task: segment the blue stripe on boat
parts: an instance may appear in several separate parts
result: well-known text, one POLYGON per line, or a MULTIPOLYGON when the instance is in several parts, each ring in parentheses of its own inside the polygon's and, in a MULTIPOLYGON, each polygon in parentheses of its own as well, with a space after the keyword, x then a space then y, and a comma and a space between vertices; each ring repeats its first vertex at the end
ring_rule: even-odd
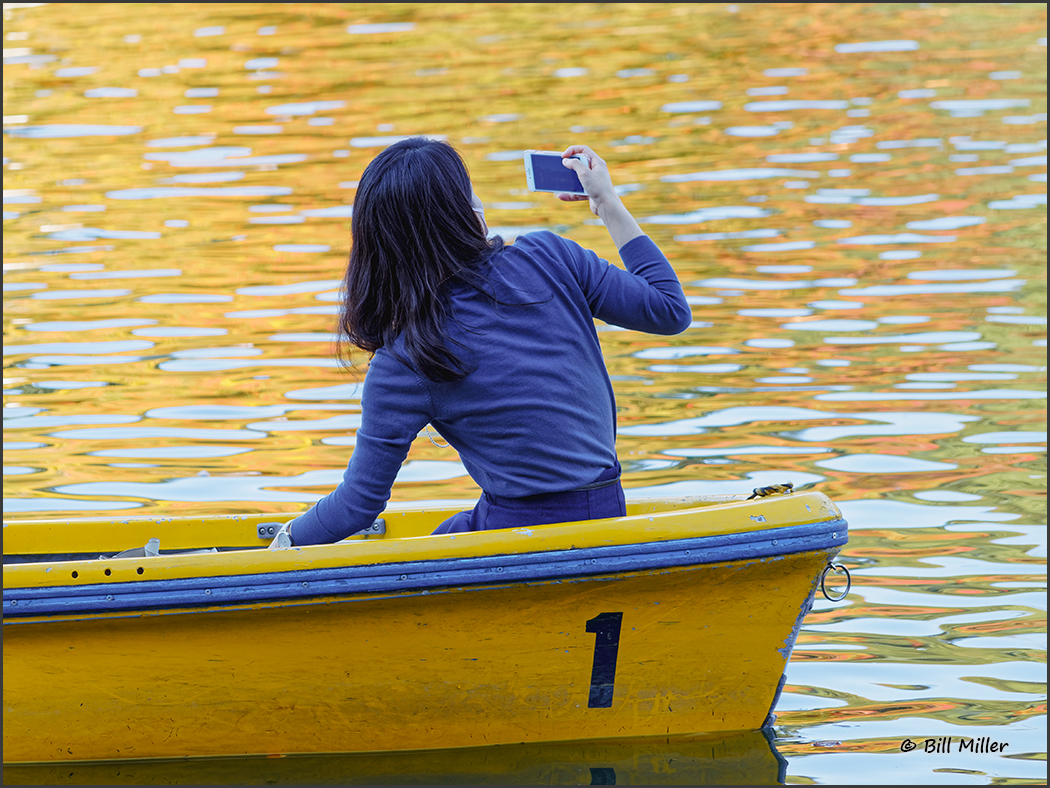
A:
POLYGON ((405 562, 213 577, 138 581, 4 590, 3 609, 4 620, 32 616, 89 614, 181 608, 233 606, 279 600, 300 600, 316 597, 375 595, 409 592, 424 593, 457 587, 534 582, 738 561, 839 547, 847 543, 847 523, 842 519, 755 531, 668 541, 519 554, 405 562))

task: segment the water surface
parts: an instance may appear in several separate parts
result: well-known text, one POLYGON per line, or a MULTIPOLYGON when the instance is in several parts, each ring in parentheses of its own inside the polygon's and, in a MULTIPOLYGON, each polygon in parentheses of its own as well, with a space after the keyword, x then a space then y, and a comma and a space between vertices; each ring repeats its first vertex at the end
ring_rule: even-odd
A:
MULTIPOLYGON (((615 260, 615 249, 585 207, 526 192, 520 152, 586 142, 607 158, 626 203, 672 260, 694 308, 693 326, 668 339, 598 326, 620 407, 619 453, 629 496, 735 492, 786 480, 838 500, 852 528, 842 559, 854 574, 853 592, 843 603, 820 602, 804 623, 778 711, 775 747, 787 761, 786 781, 798 783, 1045 783, 1045 326, 1046 84, 1045 6, 1037 4, 508 4, 214 4, 179 5, 5 4, 4 99, 4 519, 34 519, 127 513, 155 515, 301 511, 334 486, 353 448, 365 359, 349 374, 332 360, 332 335, 355 187, 367 162, 387 144, 416 133, 448 140, 464 154, 492 229, 508 239, 551 228, 615 260), (926 753, 922 741, 943 736, 1009 743, 1001 753, 926 753)), ((393 492, 402 501, 472 501, 479 492, 454 453, 421 435, 393 492)))

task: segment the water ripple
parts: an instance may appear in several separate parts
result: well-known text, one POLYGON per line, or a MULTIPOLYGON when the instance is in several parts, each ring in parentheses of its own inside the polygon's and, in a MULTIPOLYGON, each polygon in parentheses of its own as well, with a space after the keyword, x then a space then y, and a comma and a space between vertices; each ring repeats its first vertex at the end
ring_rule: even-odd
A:
POLYGON ((259 367, 305 367, 338 368, 340 363, 334 358, 305 358, 301 359, 241 360, 219 359, 198 359, 165 361, 158 364, 158 368, 167 372, 210 372, 259 367))
POLYGON ((349 383, 316 388, 295 390, 284 393, 286 398, 296 400, 360 400, 363 387, 362 383, 349 383))
POLYGON ((785 177, 806 178, 814 178, 819 176, 820 172, 772 168, 742 168, 735 169, 697 172, 671 175, 661 177, 661 181, 669 183, 679 183, 701 181, 739 181, 785 177))
POLYGON ((221 294, 191 293, 156 293, 142 296, 136 300, 141 303, 162 304, 190 304, 213 303, 225 303, 233 300, 232 296, 221 294))
POLYGON ((340 279, 293 283, 286 285, 260 286, 252 286, 239 288, 235 291, 238 295, 261 296, 280 296, 327 291, 338 287, 343 283, 340 279))
MULTIPOLYGON (((311 503, 321 498, 320 494, 284 491, 271 488, 321 486, 333 488, 342 480, 343 469, 307 471, 295 476, 248 476, 194 477, 169 480, 157 483, 131 482, 91 482, 54 487, 55 492, 66 495, 142 498, 155 501, 214 502, 226 501, 259 502, 311 503)), ((439 461, 411 461, 403 465, 394 484, 441 481, 466 475, 466 469, 459 462, 439 461)))
POLYGON ((1010 432, 996 432, 984 433, 967 436, 963 441, 969 443, 1038 443, 1047 441, 1047 432, 1017 431, 1010 432))
POLYGON ((237 197, 254 197, 281 196, 290 194, 294 191, 288 187, 246 186, 234 187, 149 187, 114 190, 106 193, 107 198, 118 200, 136 200, 159 199, 178 197, 224 197, 228 196, 237 197))
POLYGON ((267 114, 276 115, 309 115, 321 111, 325 111, 342 108, 346 103, 340 100, 333 100, 325 101, 319 100, 315 101, 283 104, 269 107, 265 110, 267 114))
POLYGON ((347 27, 347 32, 353 35, 371 35, 375 34, 412 31, 415 27, 414 23, 408 22, 406 23, 386 23, 354 24, 347 27))
POLYGON ((126 231, 106 230, 98 228, 87 227, 70 230, 66 230, 50 233, 49 237, 56 240, 73 241, 89 241, 102 238, 109 239, 154 239, 162 237, 159 232, 145 231, 126 231))
POLYGON ((772 211, 754 206, 720 206, 709 208, 703 208, 688 213, 647 216, 638 219, 640 224, 697 224, 709 221, 746 218, 762 218, 772 215, 772 211))
POLYGON ((203 183, 226 182, 241 180, 245 177, 245 173, 241 172, 217 172, 213 173, 197 173, 181 174, 168 178, 159 179, 159 183, 203 183))
POLYGON ((4 419, 4 429, 48 429, 61 426, 96 424, 122 424, 140 421, 142 417, 134 416, 107 415, 55 416, 41 416, 35 415, 21 418, 4 419))
POLYGON ((851 454, 831 459, 815 461, 814 465, 831 470, 853 473, 871 474, 884 473, 919 473, 957 469, 957 464, 938 462, 911 457, 904 457, 896 455, 874 454, 851 454))
POLYGON ((138 278, 152 278, 182 276, 182 269, 153 269, 151 270, 90 272, 84 273, 74 273, 70 275, 70 279, 79 280, 104 280, 138 278))
POLYGON ((723 104, 718 101, 697 101, 675 102, 664 104, 659 110, 669 113, 686 113, 703 112, 721 109, 723 104))
POLYGON ((148 141, 144 144, 151 147, 185 147, 210 144, 213 140, 213 137, 207 136, 187 136, 181 137, 166 138, 148 141))
POLYGON ((132 291, 124 289, 99 289, 97 290, 52 290, 45 292, 33 293, 32 298, 40 300, 74 300, 78 301, 99 298, 116 298, 130 295, 132 291))
POLYGON ((845 331, 864 331, 873 329, 878 327, 879 323, 873 321, 838 319, 788 323, 782 324, 781 328, 788 330, 828 332, 845 331))
POLYGON ((839 44, 835 46, 835 51, 840 53, 890 52, 919 50, 920 44, 913 40, 889 40, 887 41, 877 41, 839 44))
POLYGON ((921 243, 947 243, 957 241, 956 236, 930 236, 911 233, 901 233, 892 235, 870 235, 838 239, 836 243, 850 245, 875 245, 921 243))
POLYGON ((827 401, 861 401, 926 400, 930 401, 1007 400, 1046 399, 1046 392, 1014 389, 984 389, 980 390, 941 392, 909 392, 905 393, 887 392, 836 392, 816 395, 815 399, 827 401))
POLYGON ((946 100, 931 102, 930 107, 936 109, 941 109, 951 111, 974 111, 997 110, 1028 106, 1031 102, 1027 99, 959 99, 955 100, 946 100))
POLYGON ((5 128, 4 133, 13 137, 22 137, 35 139, 98 136, 120 136, 140 133, 142 128, 138 126, 116 126, 81 124, 52 124, 46 125, 5 128))
POLYGON ((244 429, 229 430, 213 429, 144 427, 120 427, 68 430, 48 434, 52 437, 68 440, 95 440, 136 441, 146 439, 173 438, 197 440, 217 440, 226 441, 249 440, 260 440, 267 436, 262 432, 244 429))
POLYGON ((70 354, 77 353, 105 354, 142 350, 154 347, 154 343, 142 340, 121 340, 104 342, 69 342, 38 344, 4 344, 3 355, 35 353, 70 354))
POLYGON ((906 278, 913 279, 935 281, 984 280, 1008 278, 1015 275, 1017 271, 1008 269, 938 269, 932 270, 910 272, 906 278))
POLYGON ((356 430, 361 424, 361 414, 350 414, 330 417, 326 419, 314 420, 280 421, 258 422, 247 425, 247 428, 274 433, 307 431, 356 430))
POLYGON ((833 278, 813 281, 797 280, 762 280, 727 278, 715 278, 702 280, 691 283, 693 286, 726 289, 754 290, 759 291, 770 291, 800 289, 808 289, 820 287, 843 287, 857 283, 855 279, 841 278, 833 278))
POLYGON ((142 507, 144 503, 136 502, 98 501, 86 500, 78 498, 51 498, 43 497, 21 498, 12 498, 4 497, 3 502, 4 511, 14 513, 65 512, 74 512, 81 513, 95 511, 117 511, 142 507))
POLYGON ((749 102, 743 106, 745 110, 753 112, 777 112, 793 110, 824 110, 849 109, 850 105, 848 101, 836 100, 776 100, 770 101, 749 102))

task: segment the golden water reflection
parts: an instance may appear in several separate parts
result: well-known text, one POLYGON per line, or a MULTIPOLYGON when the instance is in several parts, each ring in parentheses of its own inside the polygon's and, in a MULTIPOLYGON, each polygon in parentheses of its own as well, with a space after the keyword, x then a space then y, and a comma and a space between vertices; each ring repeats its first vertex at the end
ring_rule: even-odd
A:
MULTIPOLYGON (((842 560, 854 571, 853 592, 842 604, 819 603, 803 625, 778 713, 777 748, 788 758, 788 782, 851 782, 889 766, 904 781, 921 783, 960 773, 977 782, 1045 781, 1045 349, 1045 6, 1037 4, 209 4, 50 4, 5 7, 4 160, 5 519, 42 519, 134 510, 156 514, 299 511, 333 487, 352 450, 365 358, 348 374, 334 365, 330 344, 355 186, 365 165, 392 137, 443 135, 463 153, 492 227, 509 239, 535 228, 552 228, 614 260, 616 251, 585 209, 526 192, 519 151, 587 141, 609 160, 627 203, 673 262, 692 304, 695 323, 680 337, 660 338, 603 328, 600 334, 619 404, 619 450, 629 496, 741 491, 784 480, 819 489, 840 502, 852 529, 842 560), (949 757, 900 752, 901 739, 984 735, 1013 743, 1005 753, 949 757)), ((394 494, 398 500, 470 502, 479 492, 452 452, 422 438, 416 440, 394 494)))

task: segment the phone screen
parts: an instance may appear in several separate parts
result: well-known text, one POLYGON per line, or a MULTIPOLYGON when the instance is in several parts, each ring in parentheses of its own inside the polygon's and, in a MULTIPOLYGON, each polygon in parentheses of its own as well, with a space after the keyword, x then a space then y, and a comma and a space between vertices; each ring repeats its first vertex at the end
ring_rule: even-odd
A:
POLYGON ((562 157, 558 155, 530 154, 532 167, 534 188, 539 191, 565 192, 567 193, 584 194, 585 192, 576 173, 562 164, 562 157))

